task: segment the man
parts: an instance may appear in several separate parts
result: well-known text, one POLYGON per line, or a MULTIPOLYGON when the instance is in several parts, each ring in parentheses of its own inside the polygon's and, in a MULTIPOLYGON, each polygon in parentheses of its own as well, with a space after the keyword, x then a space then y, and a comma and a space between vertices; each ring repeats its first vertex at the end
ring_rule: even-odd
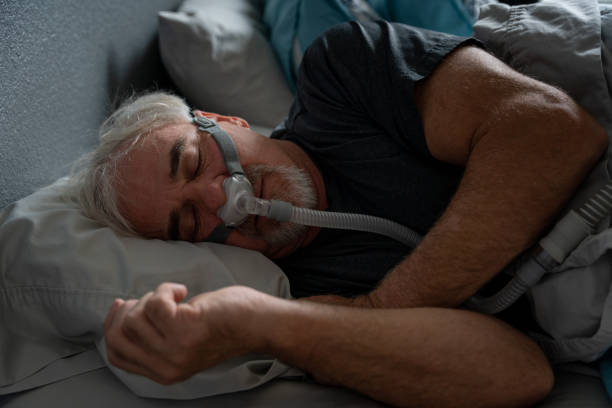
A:
MULTIPOLYGON (((517 73, 481 49, 474 41, 382 22, 367 24, 345 23, 327 32, 308 49, 301 65, 296 100, 285 123, 268 139, 254 133, 242 119, 197 111, 196 115, 214 118, 236 143, 241 163, 259 197, 284 199, 300 206, 367 213, 393 219, 427 235, 412 253, 400 245, 372 234, 288 227, 262 217, 253 217, 227 237, 225 243, 258 250, 277 260, 290 279, 294 296, 312 296, 298 301, 281 300, 241 286, 193 296, 187 303, 183 285, 167 283, 138 300, 116 300, 105 322, 108 359, 119 367, 170 385, 230 357, 249 352, 267 353, 308 372, 319 382, 346 386, 390 404, 417 406, 521 406, 535 403, 550 391, 554 377, 545 356, 527 336, 499 320, 457 308, 533 242, 548 227, 607 146, 606 133, 562 91, 517 73)), ((111 224, 151 238, 205 240, 220 221, 215 212, 226 201, 221 184, 228 174, 215 141, 190 121, 188 108, 165 95, 148 95, 120 108, 103 127, 103 135, 114 141, 97 152, 83 202, 111 224)))

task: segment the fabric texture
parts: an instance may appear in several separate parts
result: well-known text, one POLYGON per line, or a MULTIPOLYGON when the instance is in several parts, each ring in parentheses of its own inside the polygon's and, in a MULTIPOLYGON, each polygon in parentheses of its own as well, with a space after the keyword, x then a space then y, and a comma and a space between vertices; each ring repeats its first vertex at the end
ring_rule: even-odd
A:
MULTIPOLYGON (((274 408, 311 408, 315 407, 334 408, 340 407, 361 408, 383 408, 388 406, 341 387, 327 387, 308 381, 293 381, 281 379, 266 384, 246 392, 228 394, 192 400, 153 400, 136 396, 128 389, 105 367, 46 386, 0 398, 0 405, 4 408, 57 408, 76 407, 99 408, 117 407, 142 408, 238 408, 251 407, 274 408)), ((609 408, 610 402, 595 369, 585 365, 567 364, 555 368, 555 385, 550 395, 535 406, 538 408, 609 408)))
MULTIPOLYGON (((77 205, 63 200, 60 181, 6 208, 0 215, 0 351, 3 358, 0 367, 0 395, 38 386, 104 366, 103 321, 115 297, 137 298, 166 281, 182 283, 188 287, 189 296, 236 284, 246 285, 275 296, 290 298, 287 279, 273 263, 259 253, 239 248, 215 244, 159 241, 119 236, 82 215, 77 205), (96 342, 100 355, 93 350, 96 342)), ((112 367, 112 371, 137 395, 161 398, 194 398, 252 388, 280 375, 297 375, 283 364, 267 356, 246 355, 226 362, 196 375, 184 382, 168 387, 112 367)))
MULTIPOLYGON (((433 158, 427 148, 421 122, 413 96, 414 83, 428 75, 445 55, 463 43, 477 44, 472 40, 398 24, 379 21, 374 23, 345 23, 334 27, 313 43, 306 53, 299 72, 296 100, 285 123, 274 132, 271 137, 292 141, 304 149, 320 170, 325 183, 329 210, 367 214, 391 219, 424 234, 444 210, 459 182, 464 168, 443 163, 433 158)), ((290 278, 293 296, 304 296, 325 293, 353 295, 371 290, 387 271, 408 254, 410 249, 388 238, 370 233, 323 229, 311 244, 276 262, 290 278)))
MULTIPOLYGON (((562 2, 543 0, 536 4, 512 7, 500 4, 481 8, 481 18, 475 25, 475 34, 499 57, 521 72, 564 89, 612 135, 612 106, 609 62, 606 57, 610 46, 604 42, 601 14, 597 0, 566 0, 562 2)), ((599 233, 589 237, 551 274, 544 277, 529 293, 535 318, 550 337, 535 336, 553 361, 596 360, 612 343, 612 331, 603 324, 611 319, 608 315, 612 310, 609 270, 612 237, 608 219, 599 226, 599 233)), ((610 178, 610 149, 600 163, 583 183, 567 207, 577 208, 610 178)))
MULTIPOLYGON (((351 21, 367 22, 353 12, 355 4, 361 1, 354 0, 266 0, 263 18, 270 30, 270 40, 292 90, 296 91, 296 78, 299 62, 304 52, 317 37, 336 24, 351 21)), ((418 0, 360 0, 375 11, 376 16, 371 16, 369 21, 384 19, 388 21, 399 22, 423 28, 459 35, 471 35, 473 20, 462 2, 458 0, 429 0, 425 2, 418 0)))
POLYGON ((21 393, 4 396, 0 395, 0 405, 4 408, 71 408, 76 407, 99 408, 231 408, 332 408, 340 407, 361 408, 388 408, 388 406, 341 387, 328 387, 309 381, 296 381, 285 379, 278 379, 246 392, 240 392, 188 400, 165 400, 142 398, 134 394, 112 374, 108 368, 101 368, 71 378, 21 393))
POLYGON ((275 127, 287 114, 293 98, 272 50, 265 36, 265 29, 261 22, 261 12, 254 2, 247 0, 225 0, 221 2, 201 0, 186 0, 177 12, 159 12, 160 53, 165 67, 178 88, 193 106, 207 111, 240 116, 257 125, 269 127, 275 127))

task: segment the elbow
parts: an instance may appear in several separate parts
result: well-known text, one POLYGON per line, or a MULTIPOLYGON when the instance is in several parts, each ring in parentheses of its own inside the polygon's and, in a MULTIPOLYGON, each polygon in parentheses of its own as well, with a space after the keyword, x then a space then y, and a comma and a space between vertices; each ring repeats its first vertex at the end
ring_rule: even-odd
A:
POLYGON ((588 133, 590 138, 590 142, 592 145, 594 151, 594 155, 598 158, 602 156, 607 150, 609 145, 609 137, 606 132, 604 128, 591 117, 589 115, 589 126, 584 131, 588 133))
MULTIPOLYGON (((512 366, 513 370, 506 370, 508 377, 500 376, 496 385, 490 388, 497 389, 497 402, 490 404, 500 407, 504 406, 513 407, 522 407, 533 406, 539 403, 543 400, 552 392, 555 382, 555 378, 553 369, 547 358, 542 351, 536 344, 529 340, 525 345, 525 353, 519 356, 515 356, 512 366)), ((491 401, 495 401, 494 397, 491 401)))
POLYGON ((550 394, 553 389, 555 381, 553 371, 548 363, 540 370, 536 372, 539 374, 528 379, 530 380, 525 382, 522 392, 517 393, 518 398, 517 398, 515 406, 532 406, 542 401, 550 394))
POLYGON ((568 96, 560 91, 558 91, 552 96, 548 95, 551 100, 549 115, 550 124, 555 123, 553 128, 557 129, 557 135, 561 136, 560 141, 565 145, 564 148, 576 155, 578 160, 582 159, 584 165, 591 167, 597 162, 606 151, 609 143, 609 139, 605 130, 593 117, 577 104, 568 96))
POLYGON ((609 138, 605 130, 597 121, 581 108, 578 107, 581 111, 579 116, 575 125, 575 136, 578 140, 576 142, 582 145, 588 150, 585 154, 590 157, 592 161, 597 161, 607 150, 609 143, 609 138))

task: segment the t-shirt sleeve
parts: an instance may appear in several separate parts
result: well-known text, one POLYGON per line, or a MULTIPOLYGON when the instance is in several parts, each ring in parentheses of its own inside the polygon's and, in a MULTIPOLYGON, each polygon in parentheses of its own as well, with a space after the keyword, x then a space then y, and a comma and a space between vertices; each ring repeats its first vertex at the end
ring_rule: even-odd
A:
POLYGON ((357 135, 374 126, 411 151, 431 157, 425 141, 422 124, 414 98, 414 84, 431 73, 446 55, 463 43, 480 44, 475 40, 384 21, 363 24, 352 22, 338 25, 329 30, 311 44, 305 53, 298 75, 298 90, 295 103, 288 119, 294 129, 304 128, 314 138, 319 129, 323 138, 344 137, 348 134, 357 135))

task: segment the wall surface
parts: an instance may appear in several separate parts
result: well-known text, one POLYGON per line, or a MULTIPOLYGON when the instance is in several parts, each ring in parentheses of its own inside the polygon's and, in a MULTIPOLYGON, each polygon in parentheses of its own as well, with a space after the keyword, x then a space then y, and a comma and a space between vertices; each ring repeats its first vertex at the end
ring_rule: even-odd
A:
POLYGON ((171 84, 161 64, 157 42, 157 11, 177 9, 181 0, 105 0, 101 1, 63 0, 0 0, 0 208, 67 174, 71 164, 80 154, 91 149, 96 144, 97 128, 110 111, 113 103, 131 92, 155 87, 168 88, 171 84))

